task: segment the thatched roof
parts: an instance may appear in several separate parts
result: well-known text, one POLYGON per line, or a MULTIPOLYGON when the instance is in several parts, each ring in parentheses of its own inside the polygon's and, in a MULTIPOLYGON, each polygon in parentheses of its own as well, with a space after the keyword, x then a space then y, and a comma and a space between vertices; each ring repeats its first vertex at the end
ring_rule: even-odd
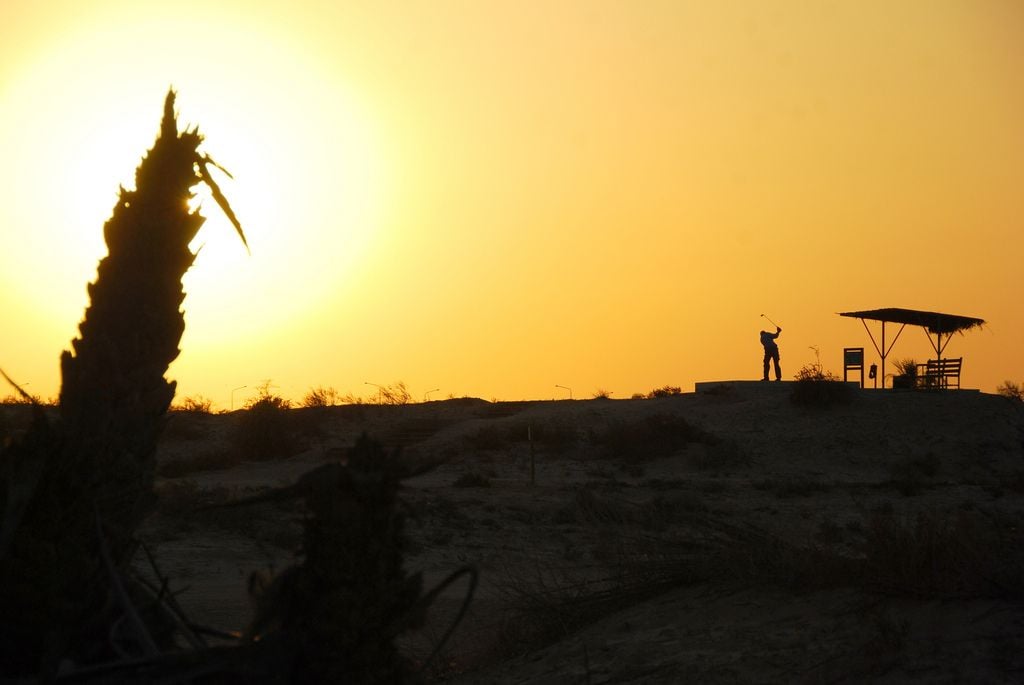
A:
POLYGON ((898 308, 884 308, 880 309, 839 313, 840 316, 863 319, 914 325, 926 328, 929 333, 938 334, 951 334, 955 332, 961 332, 982 326, 986 321, 979 318, 958 315, 926 311, 898 308))

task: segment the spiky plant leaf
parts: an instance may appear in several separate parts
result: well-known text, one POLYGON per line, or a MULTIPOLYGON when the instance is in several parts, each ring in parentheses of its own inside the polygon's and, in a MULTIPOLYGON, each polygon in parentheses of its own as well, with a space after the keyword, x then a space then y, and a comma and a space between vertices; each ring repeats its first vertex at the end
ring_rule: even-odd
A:
POLYGON ((111 578, 100 562, 100 544, 94 526, 97 516, 103 525, 103 542, 115 568, 125 569, 135 548, 134 531, 152 505, 156 441, 176 385, 163 377, 176 356, 184 326, 182 277, 196 258, 188 246, 206 219, 188 208, 194 186, 206 182, 245 243, 240 224, 206 169, 209 159, 198 151, 203 139, 196 128, 179 132, 174 109, 175 93, 167 93, 159 135, 137 169, 135 190, 123 189, 103 230, 108 253, 99 263, 96 281, 88 286, 90 302, 71 349, 61 356, 62 383, 58 423, 37 422, 21 442, 9 446, 0 457, 0 493, 5 547, 0 562, 0 670, 4 673, 39 673, 44 679, 52 676, 63 658, 84 662, 103 658, 110 628, 119 618, 110 601, 111 578))

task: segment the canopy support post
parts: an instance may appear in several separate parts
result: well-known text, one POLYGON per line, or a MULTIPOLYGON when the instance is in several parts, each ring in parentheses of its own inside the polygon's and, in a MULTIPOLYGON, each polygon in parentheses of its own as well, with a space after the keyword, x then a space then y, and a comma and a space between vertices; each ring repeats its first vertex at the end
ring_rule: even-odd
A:
POLYGON ((886 359, 891 350, 895 345, 899 338, 905 328, 906 324, 902 324, 895 337, 890 344, 886 347, 886 321, 881 321, 881 348, 879 347, 866 323, 865 319, 861 318, 862 323, 881 359, 881 368, 880 373, 882 380, 882 388, 885 389, 885 379, 886 359))

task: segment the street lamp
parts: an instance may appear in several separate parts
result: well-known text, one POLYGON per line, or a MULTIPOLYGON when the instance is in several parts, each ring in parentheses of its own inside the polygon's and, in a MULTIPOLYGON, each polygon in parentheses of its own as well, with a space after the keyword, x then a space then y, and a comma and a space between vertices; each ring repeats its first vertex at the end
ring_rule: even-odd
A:
POLYGON ((370 385, 378 388, 378 405, 382 405, 382 396, 383 386, 373 383, 368 382, 364 382, 364 384, 370 385))
POLYGON ((566 386, 556 384, 555 387, 567 390, 569 394, 569 399, 572 400, 573 398, 572 389, 566 386))
POLYGON ((231 409, 232 412, 234 408, 234 393, 238 390, 247 388, 247 385, 243 385, 232 389, 231 394, 231 401, 230 403, 231 409))
POLYGON ((429 390, 425 392, 424 397, 424 403, 425 403, 430 400, 429 399, 429 394, 433 392, 437 392, 440 388, 434 388, 436 389, 429 390))

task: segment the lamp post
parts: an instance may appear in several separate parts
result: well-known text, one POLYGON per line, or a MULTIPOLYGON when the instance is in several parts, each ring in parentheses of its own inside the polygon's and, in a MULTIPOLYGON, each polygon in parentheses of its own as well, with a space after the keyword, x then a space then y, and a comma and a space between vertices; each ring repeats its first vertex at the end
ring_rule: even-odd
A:
POLYGON ((234 409, 234 393, 238 390, 247 388, 247 385, 243 385, 232 389, 231 394, 231 402, 230 400, 231 411, 235 410, 234 409))
POLYGON ((569 394, 569 399, 572 400, 573 398, 572 389, 569 387, 561 385, 556 384, 555 387, 567 390, 569 394))
POLYGON ((378 405, 382 405, 382 396, 383 386, 373 383, 368 382, 364 382, 364 384, 373 386, 378 388, 378 405))
POLYGON ((436 392, 440 389, 438 388, 434 388, 436 389, 429 390, 425 392, 424 397, 424 402, 425 404, 428 400, 429 402, 429 394, 435 392, 436 392))

